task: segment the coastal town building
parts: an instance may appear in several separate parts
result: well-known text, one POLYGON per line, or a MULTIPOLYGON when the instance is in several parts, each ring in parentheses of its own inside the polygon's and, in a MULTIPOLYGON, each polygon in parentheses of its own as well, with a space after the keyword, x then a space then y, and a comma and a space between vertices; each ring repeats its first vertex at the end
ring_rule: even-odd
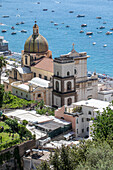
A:
POLYGON ((65 55, 61 55, 60 57, 54 59, 54 63, 53 61, 54 67, 53 86, 53 106, 62 107, 60 106, 66 105, 70 105, 75 102, 82 100, 85 100, 93 98, 97 99, 98 95, 97 90, 98 78, 96 74, 94 73, 91 77, 87 77, 87 58, 89 58, 89 57, 86 52, 82 52, 80 53, 76 52, 74 48, 74 44, 73 43, 73 48, 71 52, 65 55))
POLYGON ((9 49, 8 48, 8 41, 4 40, 4 37, 2 36, 0 36, 0 55, 4 54, 8 54, 9 49))
POLYGON ((39 34, 39 28, 35 21, 33 28, 33 34, 26 40, 22 54, 21 63, 21 67, 13 68, 9 71, 9 76, 8 80, 4 81, 5 91, 11 91, 15 95, 28 100, 34 99, 39 101, 43 98, 45 103, 55 107, 60 107, 64 105, 70 105, 75 102, 82 100, 85 100, 93 98, 98 99, 98 92, 97 88, 98 80, 96 73, 95 73, 90 77, 87 76, 87 58, 89 58, 86 52, 76 52, 74 48, 74 43, 73 48, 71 52, 54 59, 52 59, 52 53, 49 49, 47 40, 43 36, 39 34), (25 89, 25 86, 29 86, 29 82, 33 83, 32 79, 33 80, 37 80, 34 78, 40 78, 40 82, 46 80, 44 84, 48 84, 48 80, 51 86, 46 87, 44 86, 42 87, 39 82, 35 84, 35 90, 30 91, 32 85, 25 89), (40 90, 41 97, 37 97, 39 92, 40 90), (50 96, 52 92, 52 97, 50 96))
MULTIPOLYGON (((88 137, 89 135, 89 131, 90 125, 89 127, 89 122, 91 119, 92 118, 96 118, 97 114, 97 110, 98 111, 101 113, 102 113, 104 109, 110 105, 110 103, 109 102, 93 99, 89 99, 91 100, 84 100, 74 103, 70 106, 63 106, 55 111, 55 117, 59 118, 60 119, 64 119, 64 120, 72 122, 72 128, 74 132, 75 130, 75 136, 78 137, 88 137)), ((113 111, 113 106, 111 106, 110 107, 113 111)), ((91 129, 90 130, 91 132, 91 129)))

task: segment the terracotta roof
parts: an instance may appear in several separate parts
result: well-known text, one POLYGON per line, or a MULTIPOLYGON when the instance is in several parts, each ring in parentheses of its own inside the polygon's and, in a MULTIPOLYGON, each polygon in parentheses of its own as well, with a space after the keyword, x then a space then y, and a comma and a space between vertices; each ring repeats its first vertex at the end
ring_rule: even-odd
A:
POLYGON ((50 72, 54 73, 53 72, 53 59, 52 59, 45 57, 44 58, 39 60, 37 64, 34 66, 33 67, 44 70, 50 72))

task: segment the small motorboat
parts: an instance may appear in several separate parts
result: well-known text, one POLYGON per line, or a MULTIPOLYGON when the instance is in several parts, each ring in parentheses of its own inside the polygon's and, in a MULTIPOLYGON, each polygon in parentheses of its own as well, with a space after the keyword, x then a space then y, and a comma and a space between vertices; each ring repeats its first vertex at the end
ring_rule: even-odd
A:
POLYGON ((51 12, 55 12, 53 9, 51 12))
POLYGON ((92 32, 87 32, 86 35, 92 35, 94 33, 92 32))
POLYGON ((105 33, 107 34, 105 35, 111 35, 113 33, 109 31, 105 33))
POLYGON ((96 42, 93 42, 93 45, 96 45, 96 42))
POLYGON ((91 36, 88 37, 91 38, 91 36))
POLYGON ((27 30, 21 30, 22 33, 27 33, 27 30))
POLYGON ((101 19, 101 17, 99 16, 97 17, 95 18, 97 19, 101 19))
POLYGON ((77 17, 85 17, 85 15, 82 15, 78 14, 77 17))
POLYGON ((69 28, 71 26, 67 25, 66 24, 66 28, 69 28))
POLYGON ((107 47, 107 44, 104 44, 103 47, 107 47))
POLYGON ((20 24, 24 24, 23 20, 21 23, 20 21, 20 24))
POLYGON ((54 21, 49 21, 52 23, 54 23, 54 21))
POLYGON ((84 33, 83 29, 82 31, 81 29, 80 33, 84 33))
POLYGON ((113 28, 109 29, 112 30, 113 30, 113 28))
POLYGON ((11 28, 13 31, 15 29, 13 25, 11 28))
POLYGON ((8 31, 7 30, 3 30, 0 32, 4 33, 8 31))
POLYGON ((69 13, 74 13, 74 11, 69 11, 69 13))
POLYGON ((43 11, 47 11, 49 9, 43 9, 43 11))
POLYGON ((105 26, 101 26, 100 29, 105 29, 105 26))
POLYGON ((58 26, 58 24, 56 23, 54 23, 54 26, 58 26))
POLYGON ((81 27, 87 27, 87 24, 82 24, 81 27))
POLYGON ((16 25, 20 25, 20 23, 16 23, 16 25))
POLYGON ((37 2, 37 4, 40 4, 40 2, 37 2))
POLYGON ((10 17, 8 16, 10 15, 4 15, 1 17, 6 18, 10 17))
POLYGON ((106 22, 103 22, 103 24, 106 24, 106 22))
POLYGON ((96 32, 99 34, 103 32, 101 31, 96 32))
POLYGON ((16 33, 17 32, 12 32, 11 35, 15 35, 16 33))

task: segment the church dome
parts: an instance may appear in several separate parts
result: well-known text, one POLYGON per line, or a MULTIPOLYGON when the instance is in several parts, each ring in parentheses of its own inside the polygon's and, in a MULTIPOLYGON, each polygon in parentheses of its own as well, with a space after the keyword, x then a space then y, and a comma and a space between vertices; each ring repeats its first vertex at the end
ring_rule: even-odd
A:
POLYGON ((39 33, 39 28, 37 24, 36 25, 36 21, 35 24, 33 27, 33 33, 26 41, 24 47, 24 52, 31 53, 43 53, 48 51, 48 43, 46 39, 41 35, 39 33))

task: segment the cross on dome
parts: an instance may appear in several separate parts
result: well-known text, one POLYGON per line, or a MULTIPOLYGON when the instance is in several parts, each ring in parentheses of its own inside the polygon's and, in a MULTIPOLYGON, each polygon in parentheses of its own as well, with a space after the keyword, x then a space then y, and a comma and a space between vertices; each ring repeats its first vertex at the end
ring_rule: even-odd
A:
POLYGON ((73 44, 73 51, 74 49, 75 44, 73 42, 72 46, 73 44))

